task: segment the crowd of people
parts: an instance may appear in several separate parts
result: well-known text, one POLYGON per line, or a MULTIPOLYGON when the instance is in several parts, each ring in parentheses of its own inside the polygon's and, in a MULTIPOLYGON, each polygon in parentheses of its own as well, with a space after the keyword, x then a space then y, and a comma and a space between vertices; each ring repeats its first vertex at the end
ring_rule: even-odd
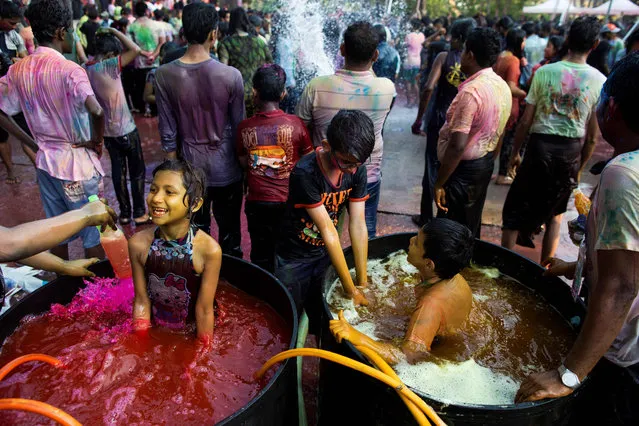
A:
MULTIPOLYGON (((517 23, 507 16, 493 23, 480 15, 470 18, 409 19, 403 33, 388 20, 377 24, 359 19, 342 28, 329 18, 325 34, 337 71, 316 77, 316 70, 300 70, 302 52, 288 51, 281 16, 238 8, 229 11, 204 2, 140 1, 124 4, 118 0, 84 5, 78 1, 32 0, 25 10, 9 0, 0 4, 2 76, 0 80, 0 153, 8 172, 6 183, 17 184, 7 137, 14 134, 34 163, 43 207, 48 218, 61 217, 86 206, 90 196, 103 193, 102 146, 108 151, 121 224, 157 224, 133 235, 130 246, 136 292, 134 312, 135 326, 146 330, 153 315, 172 323, 195 317, 198 336, 209 342, 213 327, 213 302, 223 253, 242 258, 240 217, 243 201, 251 240, 251 261, 275 274, 290 291, 299 310, 304 309, 317 327, 321 280, 328 265, 333 264, 346 292, 358 306, 370 303, 362 290, 367 284, 368 239, 376 235, 382 173, 384 125, 401 88, 409 106, 418 106, 412 132, 426 137, 421 213, 412 219, 421 229, 422 258, 436 256, 428 235, 444 235, 433 216, 453 220, 479 239, 482 213, 496 160, 500 163, 497 184, 511 185, 503 209, 503 246, 512 249, 516 244, 534 247, 533 237, 544 230, 541 253, 550 274, 571 276, 577 266, 555 259, 563 214, 601 134, 616 152, 603 171, 588 220, 583 259, 589 310, 578 339, 558 371, 532 375, 520 388, 518 402, 567 395, 588 375, 604 385, 616 419, 632 423, 638 415, 635 402, 639 396, 639 214, 639 135, 634 98, 639 91, 639 30, 619 41, 621 22, 604 24, 594 17, 581 17, 562 27, 546 21, 517 23), (133 113, 156 115, 165 162, 154 171, 150 192, 145 194, 145 160, 133 113), (178 272, 186 283, 186 305, 161 313, 148 289, 178 272), (346 211, 356 268, 355 278, 350 275, 340 242, 346 211), (218 242, 210 238, 211 213, 219 228, 218 242)), ((96 227, 74 228, 76 235, 47 241, 58 266, 68 258, 67 242, 80 236, 88 258, 104 258, 96 227)), ((100 218, 84 222, 88 226, 107 221, 112 211, 99 210, 100 218)), ((26 249, 6 256, 17 260, 35 252, 26 249)), ((423 273, 434 278, 455 276, 451 273, 423 273)))

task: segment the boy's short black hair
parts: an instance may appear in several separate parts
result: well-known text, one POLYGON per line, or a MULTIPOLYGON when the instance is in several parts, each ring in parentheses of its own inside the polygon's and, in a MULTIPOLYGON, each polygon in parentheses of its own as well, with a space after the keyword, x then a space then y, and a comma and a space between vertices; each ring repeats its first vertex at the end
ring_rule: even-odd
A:
POLYGON ((21 11, 19 6, 15 3, 9 0, 0 0, 0 19, 8 19, 21 18, 21 11))
POLYGON ((629 53, 635 43, 639 42, 639 29, 635 29, 630 35, 628 35, 625 41, 625 45, 626 53, 629 53))
POLYGON ((123 47, 121 43, 116 36, 110 33, 98 32, 95 36, 95 50, 97 54, 106 55, 112 53, 117 56, 122 53, 123 47))
POLYGON ((90 20, 94 20, 98 18, 99 14, 97 9, 95 5, 91 5, 87 10, 87 15, 90 20))
POLYGON ((364 112, 357 110, 340 110, 333 118, 330 123, 327 130, 327 139, 332 151, 353 156, 359 162, 363 163, 368 160, 373 150, 375 143, 375 136, 374 125, 371 119, 364 112))
POLYGON ((465 18, 463 19, 458 19, 452 24, 450 29, 451 39, 457 40, 464 43, 473 29, 477 27, 476 21, 472 18, 465 18))
POLYGON ((372 27, 378 36, 378 43, 384 42, 387 41, 387 34, 384 25, 380 24, 377 24, 372 27))
POLYGON ((639 117, 639 104, 636 102, 639 97, 639 66, 639 51, 628 55, 616 63, 603 86, 602 92, 607 95, 613 98, 622 115, 624 121, 629 128, 639 134, 639 122, 636 117, 639 117))
POLYGON ((472 52, 478 65, 483 68, 491 67, 494 65, 501 50, 499 34, 494 29, 485 27, 479 27, 472 30, 469 34, 465 44, 466 50, 472 52))
POLYGON ((424 257, 433 261, 435 273, 442 279, 450 279, 469 265, 472 257, 474 245, 474 238, 472 232, 464 225, 449 219, 439 218, 434 218, 427 224, 422 227, 422 231, 425 235, 424 242, 424 257))
POLYGON ((218 23, 218 15, 215 7, 209 4, 201 3, 191 3, 184 7, 182 19, 183 23, 184 36, 189 44, 201 44, 205 43, 211 32, 217 29, 218 23))
POLYGON ((29 5, 26 11, 25 16, 31 25, 35 39, 41 44, 50 42, 54 39, 56 31, 60 29, 72 30, 72 17, 71 8, 67 7, 66 3, 60 0, 33 0, 29 5))
POLYGON ((279 102, 281 96, 285 89, 286 81, 286 74, 282 67, 276 64, 266 64, 257 69, 253 77, 253 86, 259 95, 260 100, 267 102, 279 102))
POLYGON ((131 14, 131 9, 128 7, 123 7, 121 11, 121 15, 124 16, 131 14))
POLYGON ((374 30, 370 23, 363 21, 357 21, 349 26, 344 33, 344 43, 345 53, 348 60, 354 64, 364 64, 372 60, 377 48, 379 37, 374 30))
POLYGON ((136 2, 134 6, 134 12, 136 17, 142 17, 146 15, 148 8, 148 7, 145 2, 141 0, 141 1, 136 2))
MULTIPOLYGON (((153 178, 158 172, 165 171, 171 171, 180 173, 182 175, 183 185, 186 190, 186 193, 183 200, 184 205, 190 208, 189 210, 193 209, 198 202, 199 199, 203 199, 206 186, 206 180, 204 172, 198 167, 193 166, 190 162, 180 159, 175 159, 171 160, 166 160, 155 168, 152 173, 153 178), (188 196, 189 205, 187 205, 186 200, 188 196)), ((192 214, 188 217, 191 218, 192 214)))
POLYGON ((580 17, 574 20, 570 27, 567 39, 567 46, 569 50, 575 53, 585 53, 593 49, 598 39, 601 27, 601 22, 596 17, 589 16, 585 17, 580 17))

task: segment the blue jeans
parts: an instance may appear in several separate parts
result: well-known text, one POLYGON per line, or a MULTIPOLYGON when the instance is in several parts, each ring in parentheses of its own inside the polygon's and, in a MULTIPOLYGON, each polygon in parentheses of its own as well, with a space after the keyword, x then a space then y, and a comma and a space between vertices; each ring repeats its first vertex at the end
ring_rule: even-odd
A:
MULTIPOLYGON (((41 169, 36 169, 37 179, 39 186, 42 204, 47 218, 57 216, 72 210, 78 209, 88 203, 88 197, 91 195, 98 195, 100 182, 102 178, 97 172, 91 179, 83 181, 67 181, 53 177, 48 173, 41 169)), ((81 236, 83 244, 84 249, 95 247, 100 244, 100 234, 96 227, 91 226, 85 228, 62 244, 66 244, 81 236)))
POLYGON ((365 218, 368 234, 369 239, 376 236, 377 214, 378 207, 379 203, 381 184, 381 176, 378 181, 369 183, 367 185, 367 190, 369 197, 365 202, 365 218))

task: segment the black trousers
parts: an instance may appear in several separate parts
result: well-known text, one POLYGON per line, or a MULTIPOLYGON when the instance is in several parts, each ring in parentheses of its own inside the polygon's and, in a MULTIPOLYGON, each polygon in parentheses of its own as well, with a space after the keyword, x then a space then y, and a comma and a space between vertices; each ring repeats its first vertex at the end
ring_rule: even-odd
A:
POLYGON ((274 272, 275 258, 275 243, 278 237, 280 221, 284 214, 286 207, 286 203, 269 202, 251 201, 247 201, 245 205, 245 213, 247 218, 248 228, 251 239, 251 251, 250 256, 251 262, 264 269, 272 273, 274 272))
POLYGON ((434 187, 437 177, 439 166, 439 162, 437 156, 437 147, 439 132, 441 126, 430 124, 427 127, 427 135, 425 155, 425 164, 424 173, 422 181, 422 192, 420 208, 420 217, 422 224, 428 223, 433 217, 434 187))
POLYGON ((197 227, 205 232, 210 234, 210 229, 211 217, 210 213, 212 208, 214 217, 219 229, 219 242, 222 249, 223 253, 242 258, 243 255, 241 247, 241 224, 240 217, 243 198, 243 181, 239 181, 223 187, 207 187, 202 208, 194 215, 194 222, 197 227))
POLYGON ((144 90, 146 83, 147 75, 152 68, 134 68, 131 72, 131 82, 130 93, 133 105, 137 110, 143 112, 145 111, 144 90))
POLYGON ((119 137, 105 137, 104 140, 111 159, 112 169, 112 176, 115 192, 120 208, 120 217, 131 218, 131 206, 127 182, 127 169, 130 176, 131 184, 131 192, 133 200, 133 216, 137 218, 143 216, 146 210, 145 206, 144 193, 145 166, 139 133, 137 129, 127 135, 119 137))
POLYGON ((494 153, 490 152, 481 158, 473 160, 462 160, 444 186, 446 193, 447 212, 439 210, 437 216, 450 219, 467 226, 476 238, 480 238, 482 213, 487 193, 487 189, 491 178, 494 165, 494 153))

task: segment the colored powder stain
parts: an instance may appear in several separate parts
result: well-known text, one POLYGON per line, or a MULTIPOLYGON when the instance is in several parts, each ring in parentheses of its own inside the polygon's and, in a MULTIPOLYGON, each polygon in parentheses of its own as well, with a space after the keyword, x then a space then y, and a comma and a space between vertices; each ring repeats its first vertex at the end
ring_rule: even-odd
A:
MULTIPOLYGON (((259 383, 252 376, 267 359, 287 348, 291 336, 283 320, 268 305, 220 280, 217 292, 216 326, 212 349, 207 354, 198 351, 192 334, 176 333, 153 327, 147 340, 142 340, 131 333, 133 289, 131 279, 119 283, 114 279, 96 278, 67 305, 53 305, 50 311, 42 315, 28 317, 4 343, 0 357, 0 365, 27 353, 44 353, 61 359, 66 367, 57 369, 42 363, 27 363, 0 382, 0 398, 19 397, 42 401, 62 409, 84 424, 171 424, 190 425, 213 424, 231 415, 254 398, 272 376, 274 369, 259 383)), ((25 425, 42 423, 42 417, 17 411, 0 411, 0 424, 25 425)))

